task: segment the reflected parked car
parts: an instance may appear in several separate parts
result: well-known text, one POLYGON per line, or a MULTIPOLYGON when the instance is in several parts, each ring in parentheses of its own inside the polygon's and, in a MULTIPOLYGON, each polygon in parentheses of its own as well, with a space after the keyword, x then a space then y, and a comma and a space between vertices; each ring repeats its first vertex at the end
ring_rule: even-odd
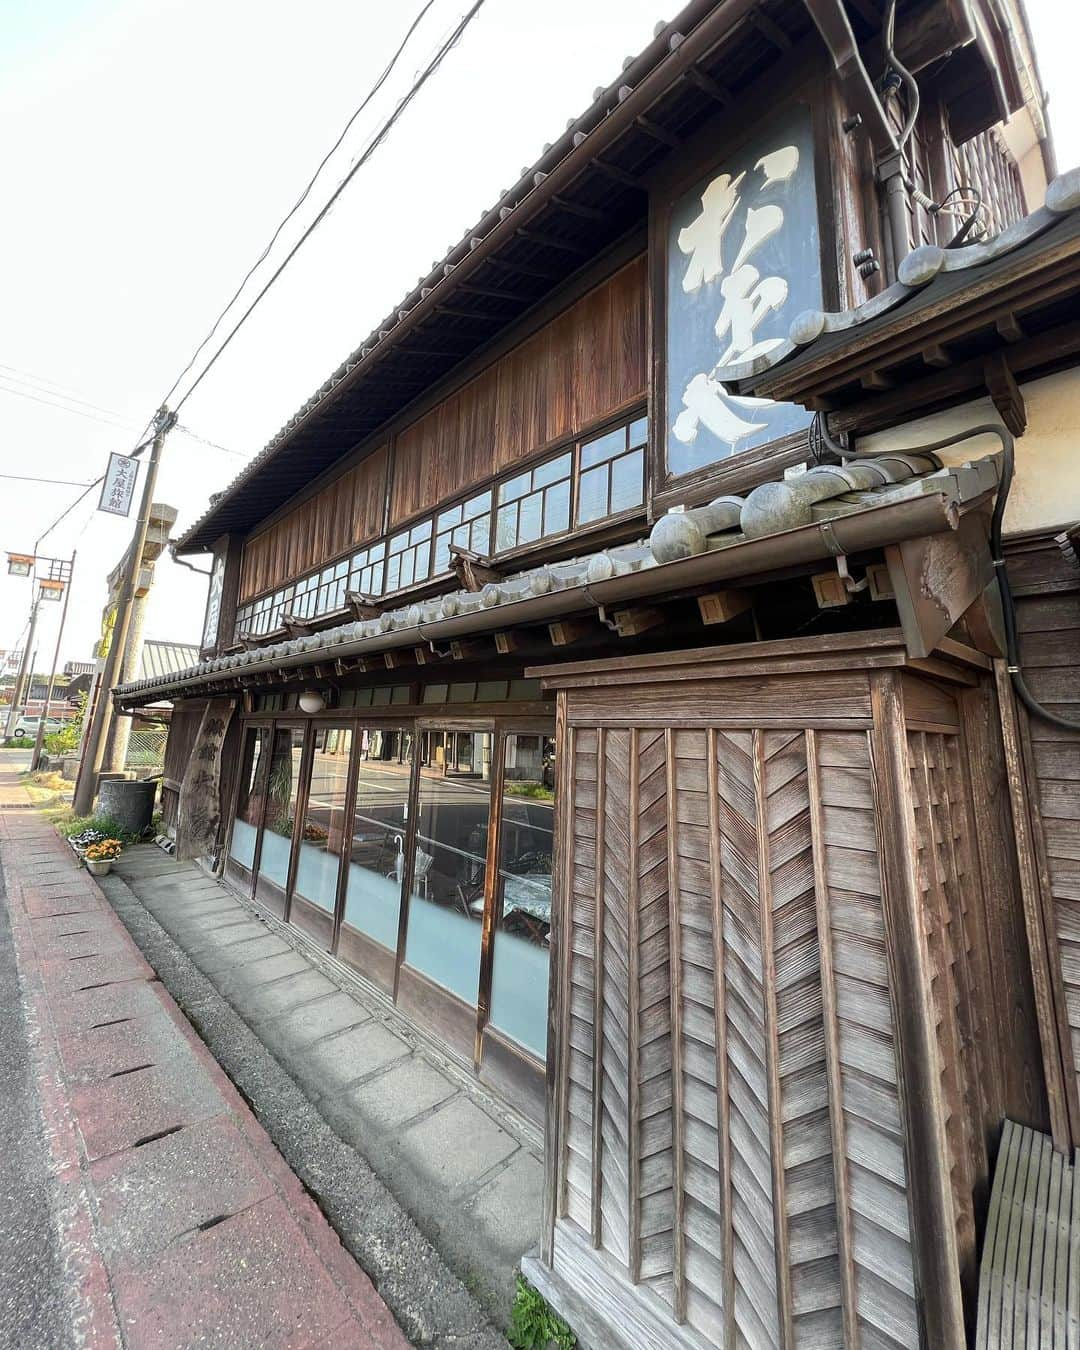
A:
MULTIPOLYGON (((24 715, 17 721, 13 734, 15 738, 36 738, 41 720, 40 715, 24 715)), ((45 734, 50 735, 63 729, 65 724, 63 720, 49 717, 45 725, 45 734)))

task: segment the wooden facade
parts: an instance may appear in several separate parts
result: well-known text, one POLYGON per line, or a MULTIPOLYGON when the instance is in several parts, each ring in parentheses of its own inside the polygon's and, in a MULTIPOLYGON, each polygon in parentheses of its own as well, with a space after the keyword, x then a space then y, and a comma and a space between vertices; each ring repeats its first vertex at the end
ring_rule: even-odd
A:
POLYGON ((396 437, 390 519, 392 527, 480 483, 549 447, 553 447, 644 399, 647 386, 647 302, 645 258, 641 257, 628 264, 403 431, 396 437))
POLYGON ((389 450, 384 444, 318 491, 309 496, 267 527, 244 542, 239 588, 240 601, 276 587, 369 540, 383 532, 389 450))
POLYGON ((999 1119, 1028 1110, 1001 1073, 1010 1045, 1008 1021, 995 1010, 995 987, 1031 990, 1022 949, 1002 969, 975 836, 976 775, 968 750, 969 696, 988 678, 982 658, 907 670, 894 634, 747 646, 547 671, 562 708, 565 795, 559 815, 566 898, 557 945, 548 1146, 551 1163, 542 1257, 528 1272, 598 1346, 964 1345, 964 1316, 977 1286, 977 1245, 999 1119))

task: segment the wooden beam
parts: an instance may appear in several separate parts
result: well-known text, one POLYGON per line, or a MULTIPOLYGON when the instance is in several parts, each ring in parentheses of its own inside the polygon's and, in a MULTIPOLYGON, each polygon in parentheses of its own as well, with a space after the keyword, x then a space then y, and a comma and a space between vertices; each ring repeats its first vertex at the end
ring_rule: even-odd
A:
POLYGON ((461 293, 504 301, 531 303, 536 297, 519 292, 502 288, 479 286, 472 283, 460 283, 456 289, 461 293))
POLYGON ((735 589, 726 589, 699 596, 697 601, 702 622, 707 625, 725 623, 752 608, 753 600, 748 592, 735 589))
POLYGON ((686 76, 687 80, 707 94, 722 106, 729 106, 734 103, 734 95, 716 80, 695 67, 689 70, 686 76))
POLYGON ((609 164, 602 160, 596 159, 592 161, 592 167, 611 179, 628 187, 642 191, 646 190, 640 178, 614 165, 609 164))
POLYGON ((484 585, 498 581, 502 578, 503 572, 489 557, 479 554, 460 545, 451 544, 449 548, 451 568, 460 585, 469 591, 480 591, 484 585))
POLYGON ((596 634, 597 630, 596 626, 591 620, 578 618, 569 618, 548 625, 548 631, 551 642, 556 646, 572 645, 596 634))
MULTIPOLYGON (((562 280, 562 274, 552 269, 541 266, 533 262, 523 263, 511 262, 489 256, 484 262, 485 267, 546 281, 562 280)), ((633 180, 636 185, 638 180, 633 180)))
POLYGON ((943 345, 935 344, 926 348, 921 354, 922 362, 928 366, 941 369, 946 368, 953 364, 952 359, 943 345))
POLYGON ((522 635, 517 630, 507 630, 494 633, 494 638, 497 652, 504 655, 515 653, 530 645, 522 640, 522 635))
POLYGON ((608 213, 596 209, 570 200, 563 196, 557 195, 552 198, 553 203, 570 214, 577 216, 584 219, 601 223, 606 223, 609 219, 608 213))
POLYGON ((428 663, 431 657, 431 652, 427 647, 421 646, 417 646, 413 648, 413 659, 417 665, 423 665, 428 663))
POLYGON ((1026 403, 1003 353, 998 353, 985 360, 984 377, 987 389, 995 406, 1009 430, 1017 437, 1023 435, 1027 424, 1026 403))
POLYGON ((518 237, 545 247, 552 248, 579 256, 583 256, 592 253, 592 249, 584 245, 550 235, 541 231, 527 228, 522 228, 517 231, 518 237))
POLYGON ((1025 330, 1012 312, 1008 312, 995 319, 995 328, 1001 338, 1008 343, 1015 343, 1023 340, 1028 336, 1025 330))
POLYGON ((659 125, 654 121, 644 116, 639 116, 635 121, 635 125, 652 138, 674 149, 680 149, 682 144, 681 139, 659 125))
POLYGON ((912 658, 928 657, 947 633, 990 584, 993 574, 988 538, 988 524, 982 513, 972 513, 963 517, 956 531, 910 540, 886 548, 885 554, 906 645, 912 658))
POLYGON ((829 608, 845 606, 851 602, 852 597, 839 574, 834 571, 815 574, 811 579, 817 603, 819 608, 829 608))
POLYGON ((481 661, 490 658, 490 648, 484 640, 476 639, 451 640, 450 647, 451 658, 456 661, 481 661))
POLYGON ((662 625, 665 621, 665 615, 661 610, 649 607, 638 607, 615 610, 611 616, 611 627, 621 638, 632 637, 662 625))

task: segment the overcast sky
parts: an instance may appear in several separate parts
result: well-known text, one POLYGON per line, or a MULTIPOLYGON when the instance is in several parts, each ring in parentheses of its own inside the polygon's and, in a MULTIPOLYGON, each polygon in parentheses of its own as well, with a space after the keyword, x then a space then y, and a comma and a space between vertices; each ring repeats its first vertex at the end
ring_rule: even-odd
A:
MULTIPOLYGON (((126 451, 400 39, 421 1, 390 5, 363 0, 94 0, 5 5, 0 34, 0 160, 5 206, 0 215, 0 472, 88 482, 103 471, 109 450, 126 451)), ((183 410, 182 421, 221 450, 176 432, 169 438, 156 497, 179 508, 178 532, 191 522, 354 347, 560 131, 649 39, 661 12, 659 0, 488 0, 478 18, 183 410)), ((89 659, 106 597, 104 579, 126 548, 133 522, 98 514, 96 489, 40 547, 46 555, 79 554, 62 659, 89 659)), ((1080 15, 1060 0, 1028 0, 1062 169, 1080 163, 1080 95, 1073 65, 1080 15)), ((354 126, 288 238, 295 238, 464 10, 466 0, 436 0, 392 79, 354 126)), ((0 551, 26 551, 81 489, 0 478, 0 551)), ((146 635, 195 643, 201 627, 206 582, 166 559, 159 564, 146 635)), ((17 645, 30 603, 29 582, 0 575, 0 649, 17 645)), ((48 667, 59 606, 39 626, 37 669, 48 667)))

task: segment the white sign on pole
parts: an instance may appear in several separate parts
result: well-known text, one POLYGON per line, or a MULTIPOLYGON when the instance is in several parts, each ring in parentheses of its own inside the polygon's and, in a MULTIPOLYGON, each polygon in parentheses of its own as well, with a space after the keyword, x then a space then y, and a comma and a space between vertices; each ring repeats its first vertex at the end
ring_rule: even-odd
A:
POLYGON ((138 470, 138 462, 135 458, 115 453, 110 454, 109 463, 102 488, 98 510, 124 516, 129 516, 138 470))

